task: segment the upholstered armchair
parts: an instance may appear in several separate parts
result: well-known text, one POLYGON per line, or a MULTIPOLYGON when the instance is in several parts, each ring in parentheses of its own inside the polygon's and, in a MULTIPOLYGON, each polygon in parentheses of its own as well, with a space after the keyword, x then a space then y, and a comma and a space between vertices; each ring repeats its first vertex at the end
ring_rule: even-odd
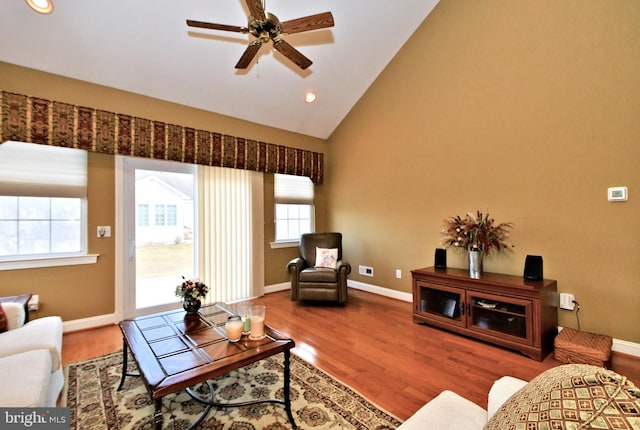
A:
POLYGON ((291 300, 314 301, 333 301, 341 303, 347 302, 347 275, 352 271, 349 263, 342 260, 342 233, 329 232, 327 233, 310 233, 302 235, 300 241, 300 256, 290 261, 287 266, 291 281, 291 300))

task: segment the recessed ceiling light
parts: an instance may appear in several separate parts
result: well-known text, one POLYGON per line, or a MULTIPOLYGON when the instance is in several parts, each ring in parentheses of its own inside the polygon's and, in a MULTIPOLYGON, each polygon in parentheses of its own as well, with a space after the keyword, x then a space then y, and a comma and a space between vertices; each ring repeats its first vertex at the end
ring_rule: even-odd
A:
POLYGON ((26 0, 27 4, 35 11, 43 14, 48 14, 52 13, 53 9, 53 3, 49 0, 26 0))
POLYGON ((309 103, 313 103, 316 99, 317 97, 316 93, 312 91, 308 91, 305 95, 305 102, 309 103))

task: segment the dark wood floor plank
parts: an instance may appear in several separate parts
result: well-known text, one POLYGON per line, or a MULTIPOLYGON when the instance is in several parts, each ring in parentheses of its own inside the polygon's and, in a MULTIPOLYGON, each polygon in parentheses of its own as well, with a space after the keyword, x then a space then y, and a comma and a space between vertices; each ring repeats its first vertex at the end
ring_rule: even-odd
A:
MULTIPOLYGON (((288 291, 269 294, 253 301, 267 306, 266 323, 296 340, 295 353, 356 390, 375 403, 403 420, 446 388, 453 391, 486 408, 487 394, 493 382, 504 374, 530 380, 542 371, 560 364, 550 354, 541 363, 515 352, 424 325, 414 324, 411 317, 412 304, 361 291, 350 289, 349 302, 344 306, 290 301, 288 291)), ((63 344, 63 363, 67 363, 93 357, 120 349, 122 345, 120 330, 116 325, 85 331, 65 334, 63 344)), ((613 369, 626 376, 637 385, 640 380, 640 358, 614 353, 612 365, 613 369)))

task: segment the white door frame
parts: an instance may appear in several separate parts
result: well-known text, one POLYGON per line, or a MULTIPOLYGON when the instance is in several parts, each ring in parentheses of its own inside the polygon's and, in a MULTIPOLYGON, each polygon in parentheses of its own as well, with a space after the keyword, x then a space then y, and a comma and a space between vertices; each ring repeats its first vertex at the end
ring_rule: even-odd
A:
MULTIPOLYGON (((135 180, 134 169, 158 170, 163 165, 169 167, 165 170, 196 174, 196 165, 140 158, 120 156, 118 154, 115 158, 116 185, 116 220, 115 237, 116 241, 115 282, 115 316, 117 322, 146 312, 137 310, 135 304, 135 191, 135 180)), ((179 307, 179 303, 163 306, 168 309, 179 307)), ((194 238, 197 238, 197 222, 194 226, 194 238)), ((194 199, 194 213, 197 213, 197 203, 194 199)), ((162 310, 156 307, 153 312, 162 310)), ((198 268, 196 255, 195 267, 198 268)), ((195 242, 193 248, 198 249, 195 242)))

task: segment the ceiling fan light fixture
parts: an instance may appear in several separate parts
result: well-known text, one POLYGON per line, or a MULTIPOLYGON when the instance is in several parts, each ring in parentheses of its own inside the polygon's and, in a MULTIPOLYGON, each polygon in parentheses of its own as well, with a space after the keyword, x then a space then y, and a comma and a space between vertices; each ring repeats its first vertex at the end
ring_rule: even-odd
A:
POLYGON ((304 98, 306 103, 312 103, 316 100, 317 96, 317 94, 313 91, 307 91, 304 98))
POLYGON ((49 14, 53 12, 53 3, 49 0, 26 0, 26 3, 35 11, 42 14, 49 14))

